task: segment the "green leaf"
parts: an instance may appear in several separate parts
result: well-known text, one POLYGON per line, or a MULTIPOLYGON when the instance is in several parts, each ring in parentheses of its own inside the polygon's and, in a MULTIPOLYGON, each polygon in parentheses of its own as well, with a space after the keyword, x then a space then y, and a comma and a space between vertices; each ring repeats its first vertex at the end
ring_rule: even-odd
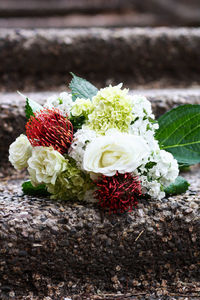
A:
POLYGON ((81 129, 83 124, 84 124, 85 120, 85 116, 81 116, 75 117, 77 116, 72 116, 71 115, 70 120, 73 126, 74 132, 75 132, 79 129, 81 129))
POLYGON ((183 177, 179 176, 178 176, 175 181, 175 182, 171 184, 166 188, 165 189, 165 193, 168 195, 177 195, 183 193, 185 193, 187 190, 189 186, 189 184, 183 177))
POLYGON ((43 107, 39 104, 33 100, 30 99, 18 91, 18 94, 21 96, 25 99, 26 99, 25 112, 27 120, 29 119, 31 115, 34 115, 34 113, 43 109, 43 107))
POLYGON ((24 193, 24 194, 34 196, 48 196, 50 195, 47 190, 45 185, 44 184, 40 185, 39 185, 36 187, 33 186, 31 182, 32 181, 27 181, 22 184, 22 189, 24 193))
POLYGON ((34 114, 32 109, 30 105, 29 104, 29 100, 27 97, 26 99, 25 112, 27 120, 29 120, 30 116, 33 116, 34 114))
POLYGON ((200 162, 200 105, 194 105, 188 104, 177 107, 166 113, 158 119, 159 127, 156 134, 156 138, 159 142, 161 148, 167 151, 172 153, 176 160, 181 164, 192 165, 200 162))
POLYGON ((97 94, 98 90, 96 87, 86 80, 79 77, 72 73, 70 73, 73 77, 71 82, 69 86, 72 92, 72 100, 74 101, 78 98, 90 99, 97 94))

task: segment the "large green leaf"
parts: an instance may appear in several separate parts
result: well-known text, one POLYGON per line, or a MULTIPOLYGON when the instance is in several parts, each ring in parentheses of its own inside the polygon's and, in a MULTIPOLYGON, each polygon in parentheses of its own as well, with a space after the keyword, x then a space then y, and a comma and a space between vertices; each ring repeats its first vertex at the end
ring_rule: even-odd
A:
POLYGON ((96 87, 86 80, 79 77, 72 73, 71 74, 73 77, 71 82, 69 86, 71 88, 72 94, 72 98, 74 102, 77 98, 79 98, 90 99, 97 94, 98 90, 96 87))
POLYGON ((186 192, 189 186, 189 184, 183 177, 179 176, 178 176, 175 181, 175 182, 171 184, 165 189, 165 193, 168 195, 175 195, 179 194, 184 193, 186 192))
POLYGON ((189 104, 177 107, 166 113, 158 119, 159 128, 156 134, 156 137, 160 144, 161 148, 169 152, 171 152, 180 164, 185 164, 190 165, 195 164, 200 162, 200 105, 193 105, 189 104))

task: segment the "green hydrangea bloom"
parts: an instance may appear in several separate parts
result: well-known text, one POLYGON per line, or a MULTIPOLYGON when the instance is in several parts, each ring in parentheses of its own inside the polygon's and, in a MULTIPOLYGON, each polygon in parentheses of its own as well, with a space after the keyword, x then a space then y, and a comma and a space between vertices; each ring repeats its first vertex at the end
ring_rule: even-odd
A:
POLYGON ((93 105, 91 101, 89 100, 91 99, 85 99, 77 98, 73 105, 71 109, 71 114, 76 117, 80 116, 84 116, 86 119, 88 115, 92 110, 93 108, 93 105))
POLYGON ((86 122, 86 126, 90 129, 94 130, 100 134, 104 134, 108 129, 115 128, 122 132, 128 132, 129 124, 135 119, 132 113, 131 98, 127 95, 128 91, 127 89, 121 89, 121 85, 113 86, 115 87, 110 86, 99 91, 96 96, 93 97, 93 105, 94 107, 92 112, 88 115, 88 119, 86 122))
POLYGON ((51 198, 52 199, 65 200, 83 200, 86 191, 92 188, 93 184, 91 180, 89 175, 77 168, 75 160, 70 157, 66 158, 67 169, 58 176, 54 186, 51 184, 47 185, 48 192, 52 193, 51 198))

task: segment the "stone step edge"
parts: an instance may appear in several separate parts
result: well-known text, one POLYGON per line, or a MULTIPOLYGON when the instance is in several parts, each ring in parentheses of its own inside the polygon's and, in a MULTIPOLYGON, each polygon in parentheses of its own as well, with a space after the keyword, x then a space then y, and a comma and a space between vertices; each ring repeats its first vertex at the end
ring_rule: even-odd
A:
POLYGON ((145 289, 145 281, 150 285, 155 282, 165 280, 165 284, 183 282, 194 281, 198 279, 200 234, 199 213, 199 169, 197 165, 184 175, 191 183, 190 189, 186 194, 172 197, 161 202, 157 201, 141 202, 136 210, 129 214, 121 215, 114 215, 102 214, 98 208, 91 205, 86 205, 57 202, 45 199, 23 196, 20 190, 21 181, 0 183, 0 188, 4 190, 0 195, 0 271, 2 275, 1 285, 14 288, 16 292, 22 289, 26 290, 34 287, 35 292, 47 293, 47 287, 48 283, 55 285, 62 282, 63 292, 71 294, 77 292, 86 291, 89 284, 96 289, 111 291, 117 290, 122 292, 128 288, 145 289))

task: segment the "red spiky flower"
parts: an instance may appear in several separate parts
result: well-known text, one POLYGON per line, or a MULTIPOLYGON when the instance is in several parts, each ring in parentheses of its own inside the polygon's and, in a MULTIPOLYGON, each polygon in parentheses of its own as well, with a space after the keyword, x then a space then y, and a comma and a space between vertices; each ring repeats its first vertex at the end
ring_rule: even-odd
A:
POLYGON ((140 182, 137 177, 133 177, 130 173, 120 174, 118 172, 113 176, 111 177, 103 175, 100 179, 95 182, 98 188, 94 193, 94 197, 99 200, 100 206, 104 208, 109 208, 109 213, 113 212, 114 213, 118 212, 122 213, 126 211, 132 211, 134 206, 136 208, 138 201, 137 203, 138 197, 142 195, 140 182))
POLYGON ((26 125, 26 133, 29 140, 32 146, 45 146, 47 147, 52 146, 56 150, 62 154, 66 153, 72 141, 73 137, 73 127, 67 116, 65 118, 58 109, 50 109, 44 108, 42 111, 36 112, 33 117, 32 115, 26 125))

